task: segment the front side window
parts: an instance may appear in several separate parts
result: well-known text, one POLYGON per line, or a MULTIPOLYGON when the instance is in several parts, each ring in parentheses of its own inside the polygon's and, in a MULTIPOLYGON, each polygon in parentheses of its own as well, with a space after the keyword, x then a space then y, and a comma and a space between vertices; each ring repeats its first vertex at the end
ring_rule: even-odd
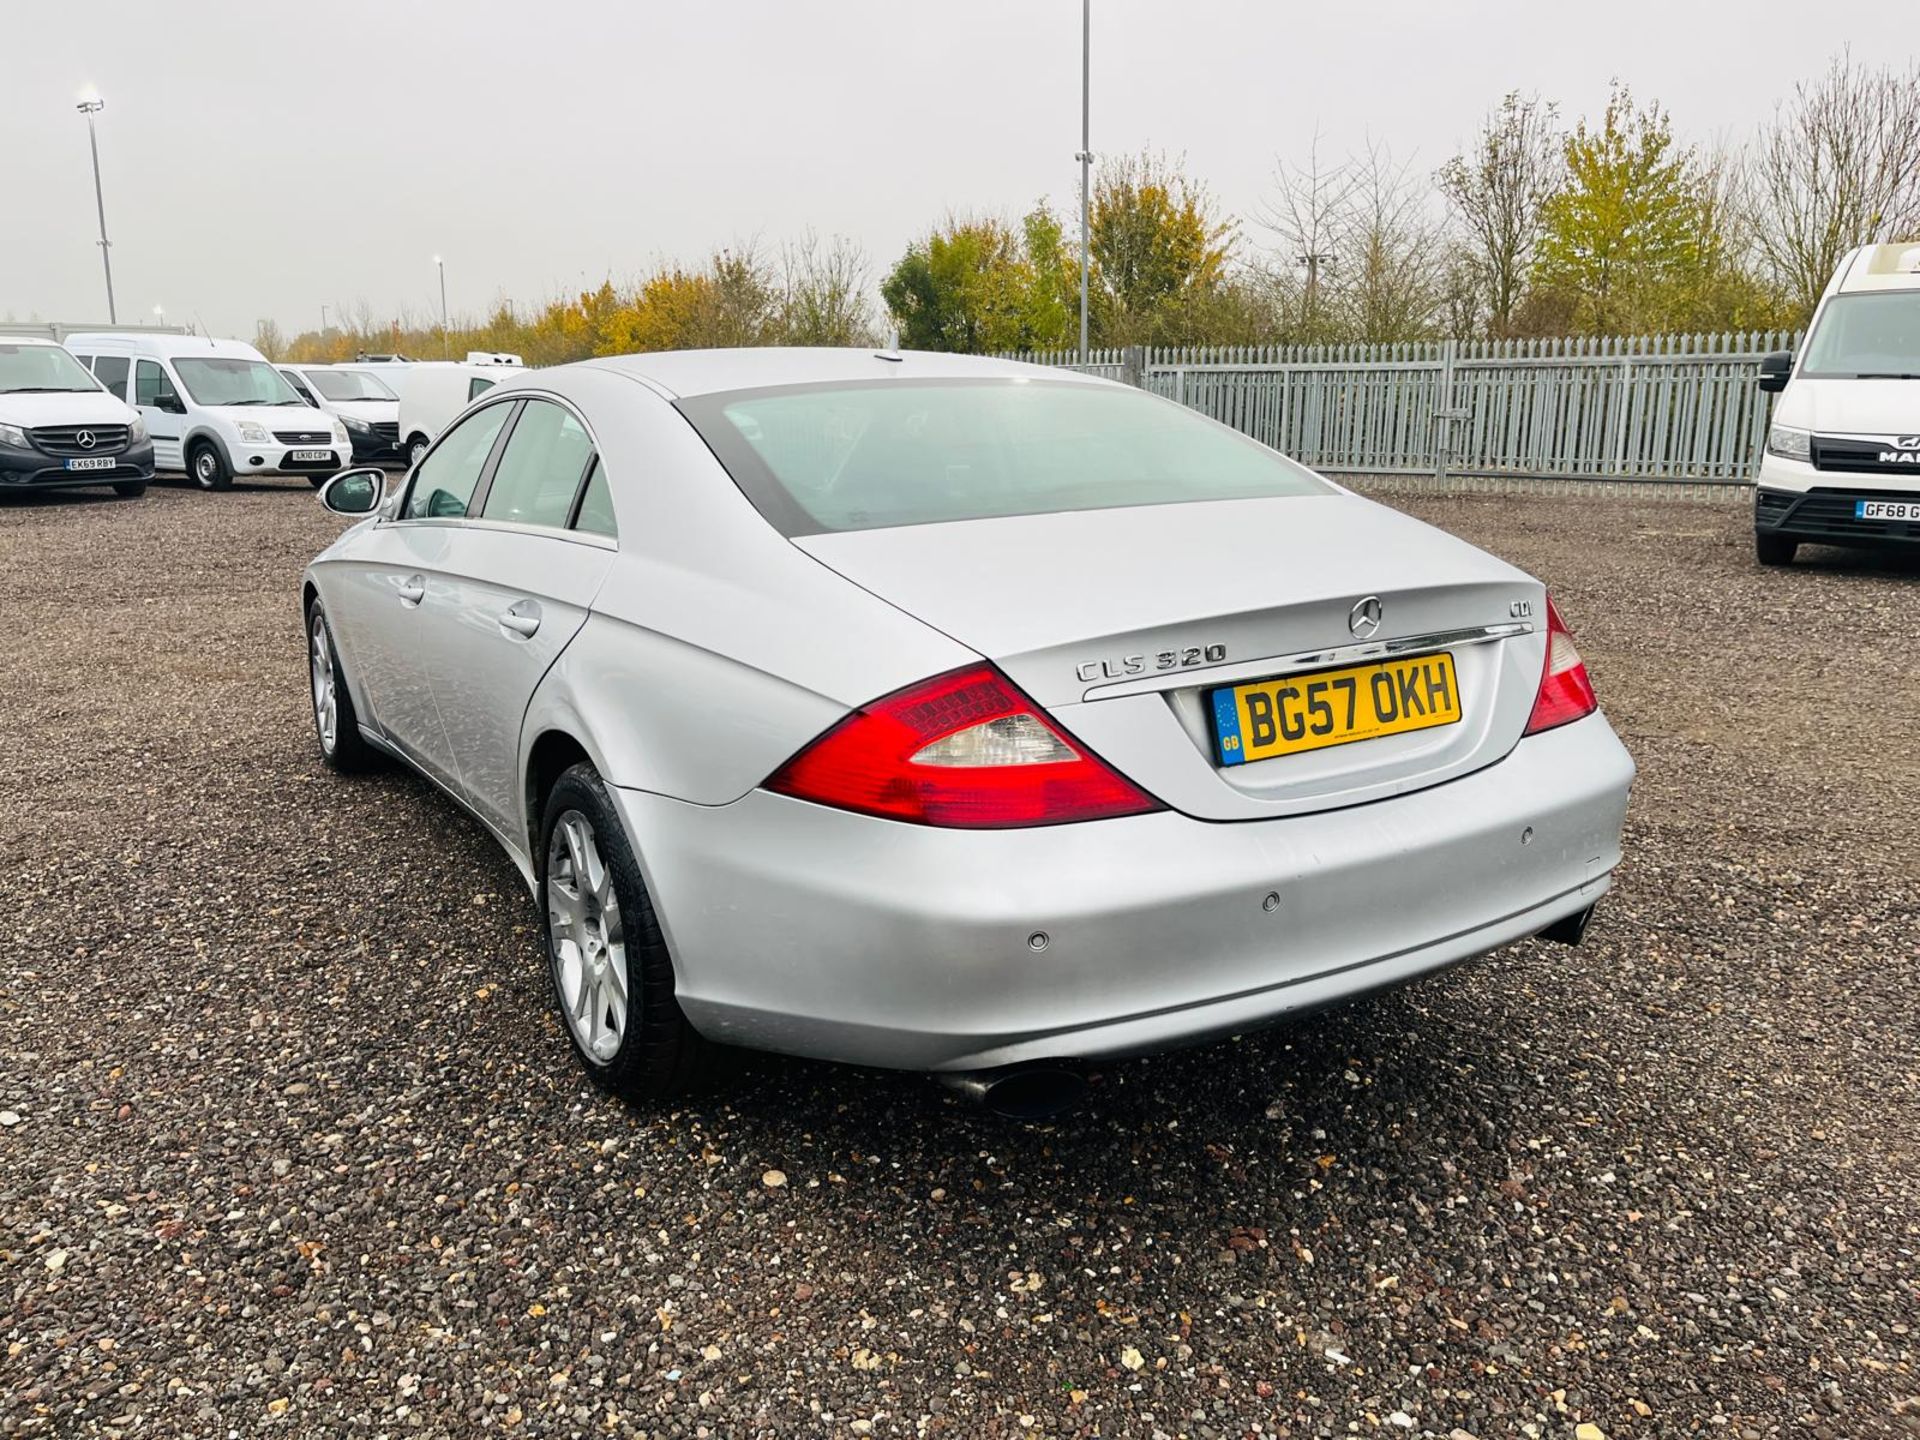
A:
POLYGON ((135 404, 142 406, 158 406, 178 403, 178 397, 172 381, 160 364, 151 360, 142 359, 137 362, 135 369, 135 404))
POLYGON ((403 514, 404 519, 455 519, 464 517, 478 481, 512 405, 496 403, 464 419, 417 466, 403 514))
POLYGON ((1879 378, 1920 379, 1920 289, 1841 294, 1830 299, 1806 345, 1799 374, 1819 378, 1879 378))
POLYGON ((315 401, 312 393, 301 380, 296 373, 283 371, 282 374, 303 402, 309 405, 315 405, 315 401))
POLYGON ((483 505, 483 518, 515 523, 563 528, 567 523, 592 447, 588 434, 571 412, 556 403, 529 398, 507 441, 483 505))
POLYGON ((330 401, 395 400, 398 395, 377 377, 364 372, 348 370, 310 370, 305 373, 306 378, 319 393, 330 401))
POLYGON ((1331 487, 1294 462, 1182 406, 1131 388, 1006 378, 793 386, 682 399, 678 405, 761 513, 788 535, 1105 508, 1333 493, 1331 487))
POLYGON ((573 527, 579 531, 615 538, 618 533, 605 471, 597 456, 593 462, 573 527))
POLYGON ((103 386, 117 397, 124 399, 130 367, 129 358, 122 356, 108 356, 102 355, 95 360, 93 370, 95 377, 103 386))
POLYGON ((264 362, 238 358, 181 355, 173 357, 173 364, 182 384, 197 403, 204 406, 248 406, 299 405, 303 403, 283 376, 272 366, 264 362))
POLYGON ((0 342, 0 393, 94 392, 99 388, 93 377, 73 354, 61 346, 49 344, 25 344, 0 342))

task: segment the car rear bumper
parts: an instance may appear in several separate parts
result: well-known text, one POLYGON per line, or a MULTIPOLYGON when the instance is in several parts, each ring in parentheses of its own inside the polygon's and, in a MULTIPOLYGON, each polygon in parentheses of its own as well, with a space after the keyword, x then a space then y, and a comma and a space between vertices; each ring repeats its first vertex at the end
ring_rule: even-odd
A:
POLYGON ((1415 977, 1527 936, 1595 903, 1616 863, 1633 764, 1602 716, 1524 740, 1502 762, 1444 785, 1368 805, 1278 820, 1213 823, 1169 812, 1058 827, 1002 831, 939 830, 859 816, 757 790, 734 804, 704 808, 633 790, 614 794, 638 847, 675 963, 678 1000, 694 1026, 715 1040, 822 1058, 910 1069, 973 1069, 1045 1058, 1091 1058, 1148 1052, 1246 1028, 1415 977))
POLYGON ((1858 518, 1860 502, 1906 501, 1920 503, 1920 481, 1913 481, 1909 490, 1857 489, 1836 484, 1802 492, 1757 487, 1755 494, 1755 526, 1757 533, 1800 541, 1850 546, 1920 545, 1920 521, 1858 518))

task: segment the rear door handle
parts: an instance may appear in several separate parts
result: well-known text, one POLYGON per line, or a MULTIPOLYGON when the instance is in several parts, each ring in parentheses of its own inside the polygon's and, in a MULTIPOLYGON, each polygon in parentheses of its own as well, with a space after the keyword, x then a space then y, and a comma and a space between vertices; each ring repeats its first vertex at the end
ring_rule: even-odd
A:
POLYGON ((426 591, 424 577, 415 574, 401 583, 396 592, 398 598, 403 605, 410 607, 418 606, 424 598, 426 591))
POLYGON ((530 638, 536 634, 541 624, 541 619, 538 613, 526 613, 515 607, 498 616, 498 623, 502 629, 522 638, 530 638))

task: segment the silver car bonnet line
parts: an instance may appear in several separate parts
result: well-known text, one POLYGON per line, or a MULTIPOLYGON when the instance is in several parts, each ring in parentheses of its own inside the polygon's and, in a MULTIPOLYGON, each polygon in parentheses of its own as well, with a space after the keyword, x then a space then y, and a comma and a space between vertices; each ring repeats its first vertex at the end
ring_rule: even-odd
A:
POLYGON ((1532 621, 1514 621, 1491 625, 1454 629, 1258 659, 1166 671, 1088 688, 1082 698, 1087 701, 1169 690, 1207 688, 1340 665, 1466 645, 1487 643, 1532 633, 1535 627, 1532 621))

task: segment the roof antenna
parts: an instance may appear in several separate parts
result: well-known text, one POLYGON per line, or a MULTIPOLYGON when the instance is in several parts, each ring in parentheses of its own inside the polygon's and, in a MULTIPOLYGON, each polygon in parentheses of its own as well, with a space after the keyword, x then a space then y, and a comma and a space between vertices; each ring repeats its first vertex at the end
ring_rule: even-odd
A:
POLYGON ((896 363, 903 362, 905 357, 900 351, 897 325, 889 322, 885 347, 875 352, 875 358, 896 363))

